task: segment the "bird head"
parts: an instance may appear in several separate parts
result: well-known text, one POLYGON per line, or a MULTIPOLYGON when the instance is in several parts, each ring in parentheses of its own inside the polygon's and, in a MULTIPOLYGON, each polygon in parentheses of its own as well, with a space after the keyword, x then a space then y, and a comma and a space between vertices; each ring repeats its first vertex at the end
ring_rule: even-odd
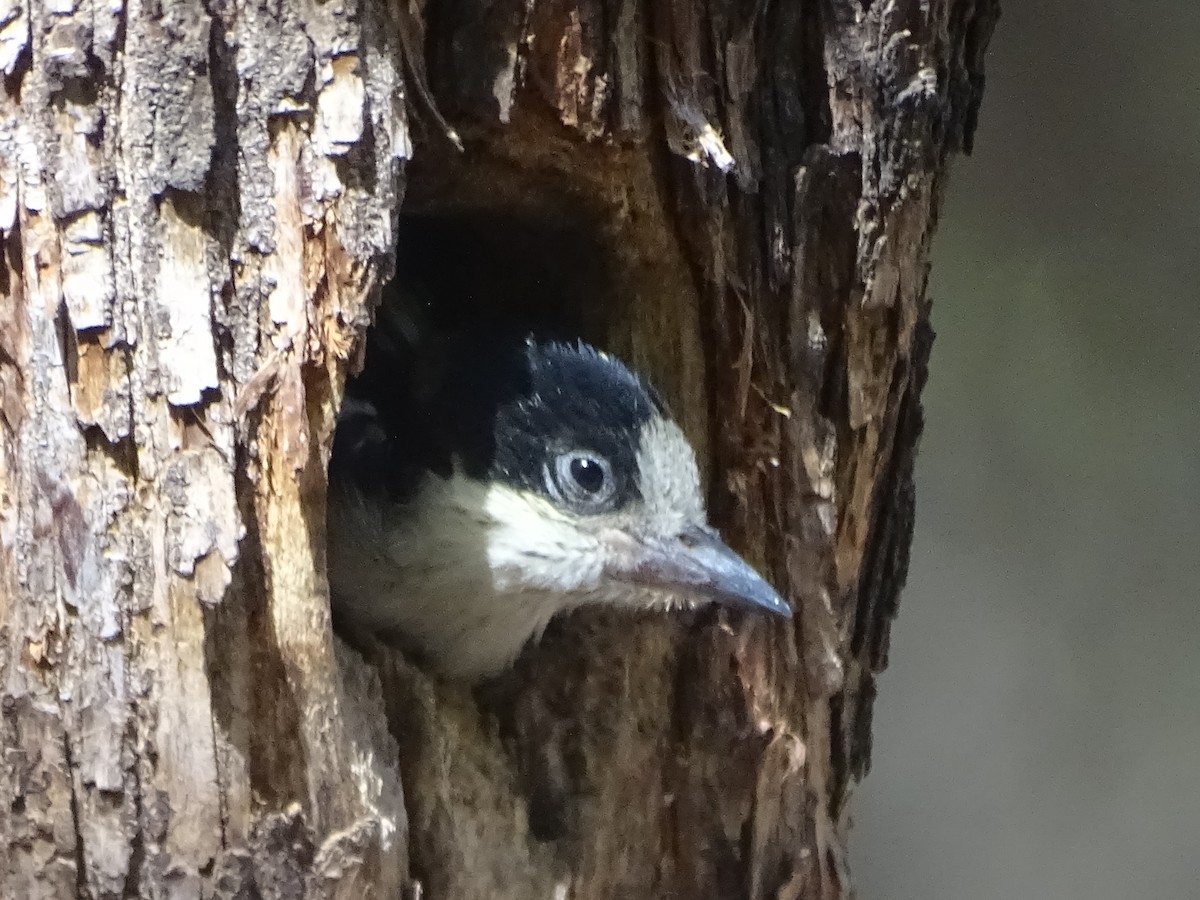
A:
POLYGON ((708 526, 694 451, 657 394, 620 362, 587 346, 493 341, 467 349, 451 346, 436 355, 440 370, 436 379, 404 378, 405 367, 369 350, 363 376, 351 385, 341 413, 330 466, 329 577, 336 611, 347 619, 396 636, 446 674, 474 679, 501 670, 562 609, 600 603, 643 609, 697 605, 706 602, 791 616, 788 603, 708 526), (405 390, 405 383, 437 385, 427 391, 405 390))
POLYGON ((585 345, 543 344, 528 341, 520 358, 520 389, 500 398, 490 419, 490 445, 481 457, 467 461, 467 472, 486 483, 487 555, 499 590, 545 589, 582 602, 594 599, 626 605, 691 605, 706 602, 791 616, 785 600, 709 527, 694 450, 658 395, 618 360, 585 345))

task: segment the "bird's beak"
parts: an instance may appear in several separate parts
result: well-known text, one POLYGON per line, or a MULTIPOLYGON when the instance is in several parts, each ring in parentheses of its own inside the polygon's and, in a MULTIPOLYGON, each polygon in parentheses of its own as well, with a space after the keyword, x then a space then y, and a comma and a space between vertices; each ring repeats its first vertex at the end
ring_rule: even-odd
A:
POLYGON ((791 619, 791 607, 756 571, 722 541, 714 530, 703 527, 693 527, 672 538, 640 538, 610 574, 616 579, 644 587, 683 595, 697 601, 708 601, 733 608, 767 611, 791 619))

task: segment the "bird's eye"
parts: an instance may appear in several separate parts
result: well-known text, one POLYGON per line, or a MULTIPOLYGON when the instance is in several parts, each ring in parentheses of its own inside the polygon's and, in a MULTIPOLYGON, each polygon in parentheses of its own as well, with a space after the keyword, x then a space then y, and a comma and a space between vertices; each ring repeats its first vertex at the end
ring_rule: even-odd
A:
POLYGON ((547 485, 553 495, 573 504, 600 506, 612 498, 615 486, 610 465, 606 459, 595 454, 579 451, 573 451, 557 456, 551 466, 547 466, 547 485))

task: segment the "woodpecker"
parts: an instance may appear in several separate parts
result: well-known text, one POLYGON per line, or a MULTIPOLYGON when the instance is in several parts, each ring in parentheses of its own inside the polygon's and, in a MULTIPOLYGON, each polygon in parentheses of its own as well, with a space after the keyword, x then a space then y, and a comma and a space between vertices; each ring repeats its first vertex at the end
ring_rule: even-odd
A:
POLYGON ((709 527, 694 451, 656 392, 618 360, 585 344, 491 339, 435 344, 424 367, 377 326, 362 375, 348 385, 331 455, 328 518, 328 567, 334 612, 357 626, 392 635, 444 675, 472 681, 501 672, 563 610, 596 603, 638 609, 688 607, 708 602, 791 617, 789 604, 709 527))

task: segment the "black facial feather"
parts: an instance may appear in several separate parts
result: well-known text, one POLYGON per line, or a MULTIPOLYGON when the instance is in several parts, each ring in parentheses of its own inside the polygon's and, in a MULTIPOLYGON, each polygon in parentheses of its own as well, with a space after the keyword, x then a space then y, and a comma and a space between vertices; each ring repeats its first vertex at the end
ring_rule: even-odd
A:
POLYGON ((363 488, 384 486, 393 500, 406 500, 425 471, 448 476, 455 460, 470 477, 500 481, 523 490, 547 493, 545 472, 559 454, 578 451, 603 457, 610 465, 616 490, 605 508, 618 508, 638 496, 636 457, 641 427, 655 414, 668 415, 661 398, 620 362, 587 346, 497 339, 459 338, 436 347, 437 378, 418 370, 414 359, 397 359, 393 347, 369 343, 365 370, 348 388, 349 401, 340 421, 331 462, 331 478, 348 478, 363 488), (433 386, 417 391, 417 385, 429 382, 433 386))
POLYGON ((402 438, 386 431, 386 420, 375 405, 350 395, 345 400, 336 428, 330 464, 330 476, 333 481, 349 481, 363 488, 373 485, 382 486, 392 499, 410 496, 422 474, 401 457, 402 438))
POLYGON ((493 426, 495 451, 488 472, 489 477, 528 491, 546 492, 545 468, 560 454, 578 451, 602 457, 610 464, 616 487, 609 508, 618 508, 638 496, 637 455, 641 427, 656 413, 665 413, 661 402, 625 365, 584 345, 526 343, 524 356, 528 379, 526 391, 497 408, 493 426))

